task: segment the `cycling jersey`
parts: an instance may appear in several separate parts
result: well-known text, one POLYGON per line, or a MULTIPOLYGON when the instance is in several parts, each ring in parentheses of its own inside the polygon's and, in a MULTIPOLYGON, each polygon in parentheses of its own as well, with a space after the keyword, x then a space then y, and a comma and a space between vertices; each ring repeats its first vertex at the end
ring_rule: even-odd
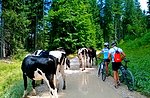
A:
POLYGON ((112 62, 114 62, 114 55, 117 49, 121 54, 123 51, 122 49, 115 46, 116 47, 111 48, 109 51, 110 55, 111 53, 112 62))
POLYGON ((108 57, 109 49, 107 48, 105 48, 101 50, 103 51, 99 52, 104 55, 104 59, 108 59, 108 57))

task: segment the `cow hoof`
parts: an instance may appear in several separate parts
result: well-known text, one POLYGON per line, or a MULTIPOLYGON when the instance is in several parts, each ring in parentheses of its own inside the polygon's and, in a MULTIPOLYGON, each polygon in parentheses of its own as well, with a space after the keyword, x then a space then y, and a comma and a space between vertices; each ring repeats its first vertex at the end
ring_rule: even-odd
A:
POLYGON ((64 91, 66 88, 66 86, 64 86, 63 89, 64 91))
POLYGON ((57 94, 59 92, 59 88, 57 88, 57 94))

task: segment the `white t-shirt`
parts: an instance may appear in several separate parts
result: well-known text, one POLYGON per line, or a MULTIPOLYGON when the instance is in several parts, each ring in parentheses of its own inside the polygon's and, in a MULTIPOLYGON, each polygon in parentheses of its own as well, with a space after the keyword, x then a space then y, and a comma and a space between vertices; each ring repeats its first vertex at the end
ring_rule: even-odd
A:
POLYGON ((114 55, 117 49, 121 54, 123 51, 122 49, 115 46, 116 47, 111 48, 109 51, 110 55, 111 53, 112 62, 114 62, 114 55))

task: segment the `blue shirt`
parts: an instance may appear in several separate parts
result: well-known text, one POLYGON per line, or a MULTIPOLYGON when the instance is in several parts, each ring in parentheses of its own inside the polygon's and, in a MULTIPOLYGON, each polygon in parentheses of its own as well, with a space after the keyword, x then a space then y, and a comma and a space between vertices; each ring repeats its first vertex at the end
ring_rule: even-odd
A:
POLYGON ((108 59, 108 57, 109 49, 107 48, 105 48, 101 50, 103 51, 99 52, 104 55, 104 59, 108 59))

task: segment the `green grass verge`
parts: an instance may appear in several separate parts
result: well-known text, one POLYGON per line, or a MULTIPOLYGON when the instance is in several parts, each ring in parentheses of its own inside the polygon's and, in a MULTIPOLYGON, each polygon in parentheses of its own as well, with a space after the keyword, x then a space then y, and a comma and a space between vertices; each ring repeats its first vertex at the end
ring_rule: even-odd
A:
POLYGON ((21 68, 21 62, 19 61, 15 61, 11 62, 13 61, 4 60, 0 60, 0 65, 1 63, 0 68, 0 98, 20 98, 22 97, 24 88, 23 83, 21 68))
POLYGON ((145 95, 150 97, 150 58, 149 60, 150 56, 150 45, 148 44, 142 44, 142 39, 137 39, 133 41, 129 41, 125 43, 122 43, 120 47, 123 49, 126 54, 126 56, 130 61, 128 66, 129 68, 132 72, 135 78, 135 90, 140 92, 145 95))

